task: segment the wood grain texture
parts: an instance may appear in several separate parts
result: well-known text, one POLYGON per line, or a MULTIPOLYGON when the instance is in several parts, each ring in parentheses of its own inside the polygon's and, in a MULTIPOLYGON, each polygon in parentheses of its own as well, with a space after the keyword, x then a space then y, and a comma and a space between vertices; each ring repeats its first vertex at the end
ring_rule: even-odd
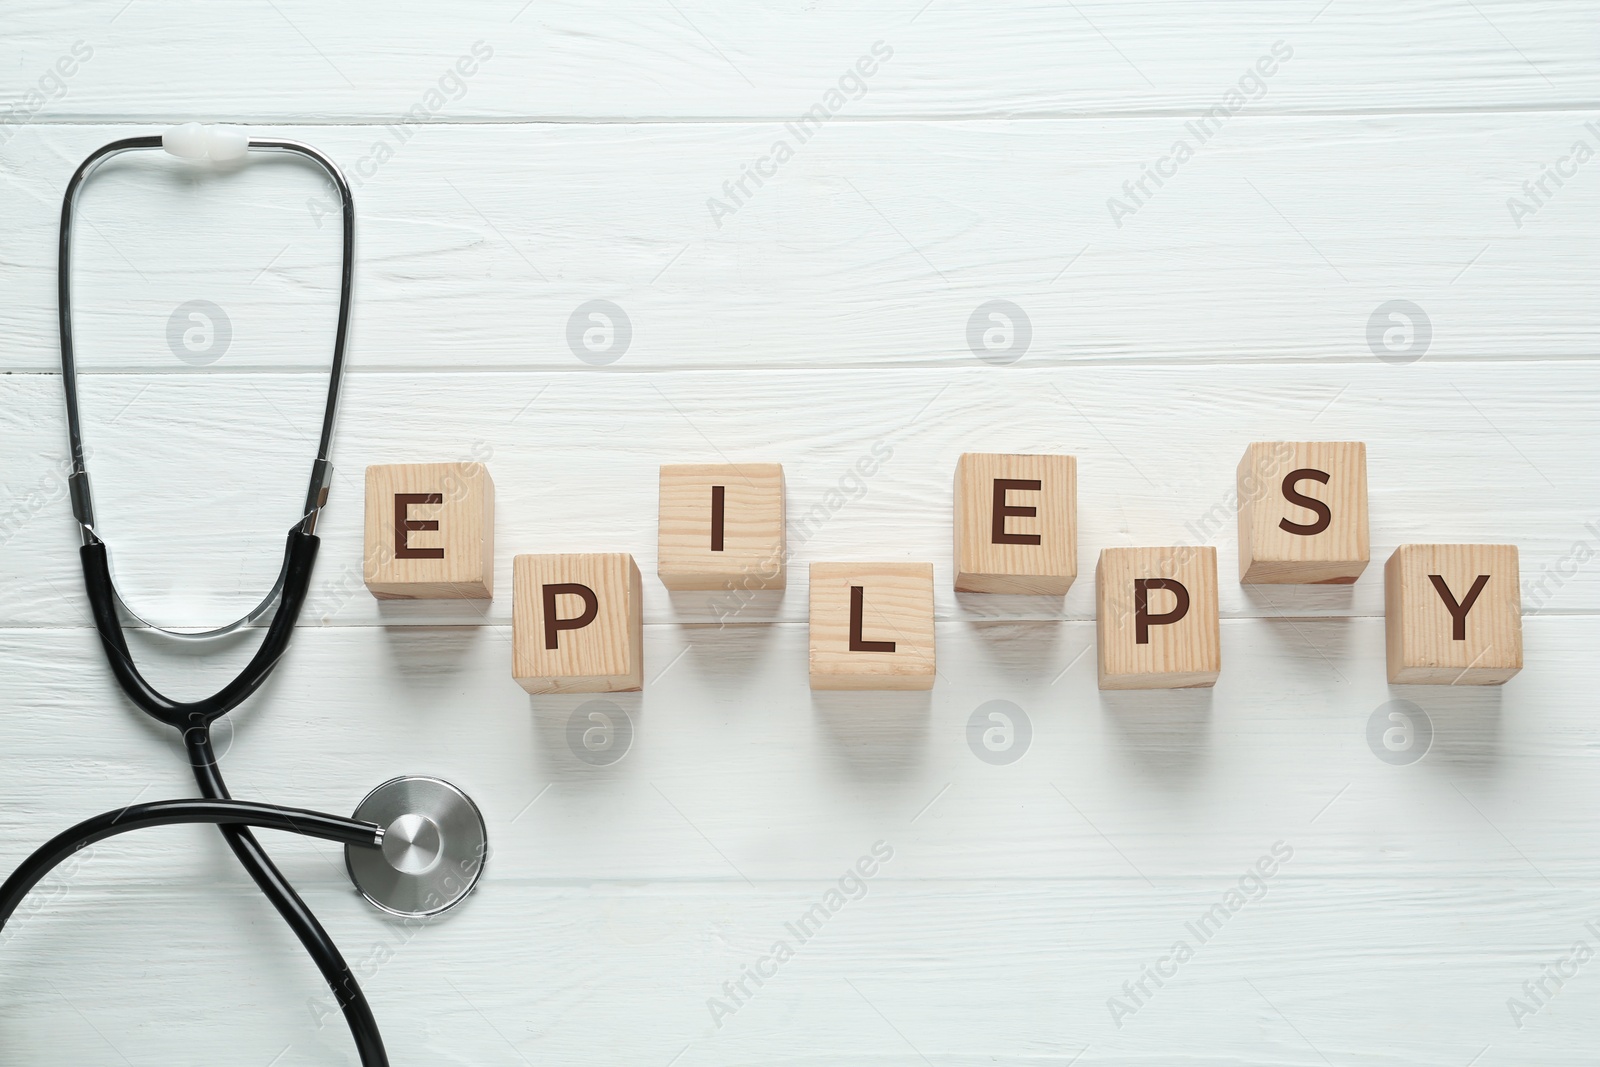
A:
POLYGON ((925 691, 933 688, 938 673, 934 621, 933 568, 927 563, 817 562, 810 566, 809 621, 809 683, 812 690, 880 690, 925 691))
POLYGON ((1235 0, 1203 5, 1164 0, 1132 5, 1114 0, 1083 0, 1066 7, 1035 0, 995 8, 970 2, 744 6, 623 1, 600 9, 570 0, 537 5, 465 5, 444 11, 420 0, 334 9, 300 0, 238 10, 219 26, 212 7, 194 0, 134 8, 51 0, 16 10, 10 24, 17 88, 48 72, 75 39, 89 42, 95 55, 49 99, 42 116, 55 121, 228 119, 272 122, 293 114, 315 122, 394 121, 423 102, 422 122, 617 121, 735 117, 781 122, 813 106, 880 39, 895 53, 860 93, 849 85, 844 118, 1009 119, 1041 115, 1132 115, 1212 108, 1277 39, 1293 47, 1294 58, 1253 106, 1273 112, 1501 109, 1591 105, 1600 93, 1588 34, 1598 10, 1589 0, 1481 0, 1397 8, 1380 0, 1235 0), (477 41, 493 52, 471 75, 449 78, 477 41), (225 52, 216 48, 223 30, 253 47, 225 52))
POLYGON ((954 586, 957 592, 1000 593, 1064 596, 1077 575, 1076 460, 1072 455, 965 454, 957 461, 953 504, 954 586))
MULTIPOLYGON (((1575 176, 1526 217, 1513 218, 1507 203, 1561 158, 1580 140, 1598 146, 1591 111, 1317 117, 1238 115, 1157 189, 1144 176, 1187 134, 1182 114, 1105 122, 871 122, 832 127, 806 144, 732 215, 713 218, 707 203, 770 150, 776 130, 750 123, 451 125, 421 130, 353 191, 361 223, 349 361, 353 368, 459 370, 493 367, 592 371, 569 331, 594 299, 622 309, 630 329, 611 335, 605 371, 975 364, 985 355, 982 308, 999 299, 1019 307, 1029 323, 1020 364, 1376 361, 1376 354, 1433 361, 1592 358, 1600 317, 1588 287, 1600 260, 1582 227, 1600 212, 1600 182, 1575 176), (1114 219, 1107 204, 1139 180, 1150 190, 1134 216, 1114 219), (1426 316, 1407 329, 1379 309, 1408 300, 1426 316)), ((168 316, 187 300, 209 299, 231 316, 234 337, 220 365, 232 368, 326 367, 335 305, 338 230, 326 181, 292 160, 254 163, 217 182, 198 181, 180 160, 115 160, 84 193, 75 279, 79 355, 86 368, 188 369, 168 348, 168 316)), ((0 187, 14 287, 0 309, 9 370, 57 368, 53 286, 59 193, 79 159, 131 126, 53 126, 30 129, 0 147, 0 162, 14 177, 0 187)), ((314 143, 356 174, 383 127, 280 126, 271 131, 314 143)))
MULTIPOLYGON (((672 374, 352 374, 334 440, 335 484, 319 530, 324 538, 305 623, 388 626, 510 623, 510 601, 375 603, 362 587, 362 468, 439 457, 490 464, 496 483, 498 588, 507 588, 514 553, 627 550, 653 571, 658 471, 663 458, 785 462, 792 561, 788 592, 745 596, 672 593, 646 582, 645 619, 677 623, 806 621, 805 566, 813 560, 857 556, 935 561, 937 615, 947 619, 1093 619, 1093 591, 1081 581, 1057 604, 1035 598, 951 593, 950 476, 959 455, 974 448, 1078 455, 1080 551, 1155 543, 1215 544, 1223 559, 1236 557, 1235 462, 1250 440, 1301 439, 1312 433, 1368 443, 1372 548, 1384 559, 1401 542, 1517 543, 1522 556, 1525 611, 1567 613, 1600 611, 1600 516, 1573 503, 1600 498, 1600 471, 1571 443, 1573 428, 1600 421, 1600 372, 1590 363, 1428 364, 1398 367, 1375 363, 1322 367, 878 369, 869 371, 672 374), (393 414, 421 396, 427 401, 415 422, 393 414), (632 432, 608 432, 623 410, 632 432), (737 405, 716 401, 722 389, 737 390, 737 405)), ((287 529, 298 519, 326 379, 317 374, 86 375, 80 387, 99 519, 120 585, 138 610, 160 623, 190 627, 243 614, 272 585, 287 529), (147 517, 182 512, 190 521, 176 527, 147 517)), ((52 376, 0 375, 1 451, 9 494, 0 508, 0 624, 84 625, 76 542, 62 479, 65 439, 59 380, 52 376)), ((1374 571, 1350 587, 1249 587, 1223 582, 1220 607, 1227 616, 1383 616, 1382 582, 1374 571)))
POLYGON ((641 575, 631 555, 624 553, 519 555, 513 560, 513 678, 530 693, 596 693, 637 691, 643 686, 641 575))
MULTIPOLYGON (((331 847, 273 834, 266 842, 353 959, 396 1050, 441 1063, 661 1059, 782 1064, 803 1032, 819 1060, 861 1052, 906 1067, 918 1062, 849 982, 938 1064, 1049 1048, 1202 1063, 1196 1044, 1247 1060, 1308 1063, 1314 1058, 1245 982, 1252 983, 1332 1057, 1380 1048, 1440 1067, 1492 1045, 1567 1067, 1582 1067, 1599 994, 1577 979, 1519 1032, 1504 1002, 1584 932, 1600 867, 1600 801, 1592 787, 1592 661, 1600 619, 1529 618, 1530 667, 1503 687, 1409 689, 1435 725, 1431 751, 1408 768, 1376 759, 1364 736, 1370 716, 1388 702, 1382 620, 1224 620, 1229 668, 1210 692, 1099 693, 1090 622, 939 624, 941 678, 930 695, 810 693, 804 627, 646 627, 646 659, 675 666, 642 693, 611 697, 633 720, 632 750, 608 768, 584 763, 568 745, 568 720, 593 697, 525 695, 505 674, 508 627, 305 630, 263 697, 241 710, 221 759, 237 794, 344 811, 388 775, 428 771, 461 783, 485 808, 493 851, 480 892, 455 916, 411 931, 387 923, 353 894, 331 847), (717 1029, 705 1005, 878 839, 894 846, 894 860, 747 1006, 717 1029), (1105 1006, 1279 839, 1295 849, 1281 876, 1119 1030, 1105 1006), (993 699, 1010 700, 1032 720, 1027 752, 1007 767, 976 759, 966 733, 972 710, 993 699), (1063 675, 1042 665, 1053 648, 1091 652, 1063 675), (1456 1027, 1451 1041, 1402 1025, 1408 1019, 1456 1027), (640 1018, 617 1022, 619 1002, 640 1018)), ((178 827, 99 847, 5 941, 0 1006, 8 1048, 121 1064, 73 1009, 82 1010, 134 1064, 289 1046, 288 1063, 347 1063, 347 1036, 310 1010, 324 995, 313 971, 213 833, 178 827)), ((135 799, 188 794, 192 785, 173 736, 146 723, 117 693, 91 631, 81 628, 0 634, 0 732, 7 754, 0 859, 8 868, 49 829, 135 799)), ((150 661, 193 691, 221 680, 223 666, 166 653, 150 661)))
POLYGON ((787 567, 785 487, 782 465, 772 463, 664 464, 660 469, 656 571, 664 586, 674 590, 748 591, 785 588, 787 567))
POLYGON ((1523 668, 1523 655, 1517 546, 1513 545, 1411 544, 1398 546, 1385 565, 1388 678, 1396 684, 1502 685, 1523 668))
POLYGON ((365 472, 363 584, 379 599, 492 599, 494 572, 494 485, 488 470, 482 463, 415 463, 370 465, 365 472))
POLYGON ((1100 552, 1095 575, 1097 606, 1096 628, 1099 687, 1106 690, 1208 688, 1215 685, 1223 664, 1217 598, 1218 582, 1216 552, 1212 546, 1153 548, 1109 548, 1100 552))
POLYGON ((1363 442, 1252 442, 1238 465, 1237 490, 1239 543, 1238 580, 1250 584, 1351 584, 1361 576, 1371 556, 1367 496, 1366 448, 1363 442))

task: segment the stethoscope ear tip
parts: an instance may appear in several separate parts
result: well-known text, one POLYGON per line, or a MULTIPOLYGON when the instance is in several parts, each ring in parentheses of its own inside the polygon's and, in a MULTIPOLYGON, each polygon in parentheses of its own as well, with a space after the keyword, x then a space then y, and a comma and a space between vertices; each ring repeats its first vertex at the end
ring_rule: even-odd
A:
POLYGON ((414 918, 436 915, 458 904, 471 892, 480 877, 488 854, 486 825, 478 808, 464 792, 445 780, 423 776, 403 776, 382 783, 363 799, 352 817, 384 829, 380 847, 346 846, 347 870, 358 891, 377 908, 397 917, 414 918))

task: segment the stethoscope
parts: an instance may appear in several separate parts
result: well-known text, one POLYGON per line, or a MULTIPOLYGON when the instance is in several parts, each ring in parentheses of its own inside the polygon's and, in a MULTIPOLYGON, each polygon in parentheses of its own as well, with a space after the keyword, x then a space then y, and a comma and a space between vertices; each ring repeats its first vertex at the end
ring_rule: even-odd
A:
POLYGON ((364 1067, 388 1065, 377 1023, 353 973, 324 929, 259 844, 250 827, 279 830, 344 843, 347 871, 360 894, 391 916, 431 916, 458 904, 476 884, 487 856, 486 828, 480 812, 463 791, 437 778, 414 776, 391 779, 367 794, 350 819, 313 811, 231 799, 218 767, 210 727, 261 687, 284 653, 307 594, 319 540, 314 531, 331 483, 330 444, 342 376, 351 297, 354 212, 350 189, 338 166, 316 149, 294 141, 250 138, 238 129, 189 123, 158 136, 125 137, 97 149, 75 170, 63 197, 59 236, 58 294, 60 343, 71 458, 70 500, 82 536, 81 562, 94 623, 112 671, 123 691, 145 713, 180 732, 203 798, 139 803, 80 822, 39 847, 0 887, 0 928, 7 922, 28 892, 51 870, 79 850, 108 837, 148 827, 184 823, 215 823, 251 878, 299 938, 334 993, 350 1027, 364 1067), (255 608, 233 623, 199 632, 154 628, 129 610, 115 588, 106 544, 96 529, 81 431, 72 332, 69 271, 74 207, 83 183, 100 164, 120 153, 161 148, 178 157, 223 163, 241 160, 252 150, 293 153, 316 163, 338 187, 343 226, 340 298, 328 393, 303 516, 289 531, 282 567, 270 592, 255 608), (264 641, 239 674, 210 697, 188 702, 170 699, 147 682, 135 665, 124 636, 119 610, 143 625, 180 640, 206 640, 228 635, 271 615, 264 641))

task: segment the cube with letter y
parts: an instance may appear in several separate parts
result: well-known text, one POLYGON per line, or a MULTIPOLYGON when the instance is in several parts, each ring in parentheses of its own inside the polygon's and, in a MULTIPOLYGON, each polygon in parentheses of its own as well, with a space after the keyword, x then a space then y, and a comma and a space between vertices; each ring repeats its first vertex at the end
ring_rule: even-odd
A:
POLYGON ((1360 442, 1256 442, 1249 446, 1237 469, 1240 581, 1251 584, 1353 584, 1370 561, 1365 444, 1360 442))
POLYGON ((812 563, 810 570, 809 673, 812 690, 927 690, 933 687, 936 673, 934 619, 933 567, 926 563, 812 563))
POLYGON ((954 495, 955 590, 965 592, 1065 595, 1077 574, 1075 457, 1068 455, 966 453, 958 459, 954 495))
POLYGON ((493 559, 494 486, 485 465, 473 462, 370 465, 366 471, 364 582, 377 599, 492 599, 493 559))
POLYGON ((768 463, 662 465, 660 472, 657 574, 664 585, 675 590, 782 589, 786 584, 784 479, 781 465, 768 463))
POLYGON ((1099 688, 1109 690, 1208 687, 1215 684, 1221 668, 1216 549, 1209 546, 1162 548, 1112 548, 1103 550, 1096 569, 1099 688))
POLYGON ((1523 667, 1518 550, 1515 545, 1408 544, 1397 547, 1385 566, 1385 599, 1388 680, 1396 684, 1493 685, 1505 683, 1523 667))
POLYGON ((530 693, 632 692, 642 688, 642 584, 639 569, 629 553, 518 555, 513 560, 513 676, 530 693))

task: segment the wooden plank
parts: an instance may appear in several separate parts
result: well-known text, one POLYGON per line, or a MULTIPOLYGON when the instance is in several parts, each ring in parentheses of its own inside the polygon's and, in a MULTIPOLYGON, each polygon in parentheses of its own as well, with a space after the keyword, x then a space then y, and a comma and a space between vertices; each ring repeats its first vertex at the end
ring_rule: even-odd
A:
MULTIPOLYGON (((960 453, 977 449, 1071 453, 1078 457, 1080 574, 1106 546, 1215 544, 1218 548, 1223 616, 1381 616, 1382 574, 1372 567, 1354 586, 1242 587, 1236 580, 1235 462, 1249 441, 1317 437, 1368 442, 1373 557, 1384 560, 1396 544, 1452 540, 1520 546, 1524 612, 1591 612, 1600 607, 1600 516, 1580 506, 1600 496, 1600 475, 1570 434, 1600 418, 1600 369, 1590 362, 1384 365, 1376 362, 1313 367, 888 369, 839 372, 649 375, 357 373, 350 378, 335 439, 336 482, 320 530, 324 539, 306 624, 401 626, 510 621, 510 557, 524 552, 632 552, 642 567, 645 621, 727 624, 806 620, 806 562, 856 558, 934 562, 939 619, 1093 618, 1093 583, 1078 582, 1063 600, 952 592, 952 472, 960 453), (369 463, 484 461, 496 482, 498 596, 490 602, 375 602, 362 585, 362 472, 369 463), (670 593, 656 579, 658 468, 663 460, 786 464, 791 577, 787 591, 670 593)), ((319 375, 281 374, 94 375, 83 379, 83 406, 99 520, 127 597, 161 623, 195 626, 243 614, 270 585, 304 495, 325 384, 319 375)), ((0 620, 9 625, 85 625, 76 534, 64 495, 65 430, 56 376, 0 377, 0 465, 9 494, 0 506, 0 620)))
POLYGON ((1591 106, 1600 83, 1592 58, 1595 3, 1548 0, 1456 0, 1398 7, 1378 0, 1233 0, 1205 5, 1159 0, 1134 5, 1094 0, 1064 6, 1029 0, 1000 9, 969 3, 888 2, 759 8, 627 0, 600 8, 572 1, 439 8, 421 1, 329 7, 293 0, 231 12, 227 32, 249 49, 218 49, 212 8, 193 2, 106 8, 92 16, 62 0, 16 10, 10 18, 12 95, 40 90, 39 115, 62 121, 182 121, 202 116, 267 123, 292 114, 317 122, 390 122, 406 112, 425 122, 743 118, 792 118, 818 102, 878 43, 892 54, 870 77, 844 83, 839 114, 852 118, 1149 113, 1213 107, 1278 43, 1292 58, 1259 89, 1246 82, 1255 107, 1269 111, 1526 109, 1555 104, 1591 106), (93 54, 68 77, 49 77, 78 40, 93 54))
MULTIPOLYGON (((771 150, 777 130, 756 123, 448 126, 423 130, 368 177, 361 172, 378 127, 286 127, 280 132, 316 143, 349 168, 359 208, 351 362, 357 368, 628 370, 910 365, 1466 360, 1595 357, 1600 319, 1590 295, 1600 261, 1583 223, 1600 212, 1600 185, 1575 163, 1574 144, 1600 145, 1592 112, 1237 118, 1202 144, 1180 114, 1101 122, 878 122, 841 125, 807 143, 771 178, 731 193, 723 187, 771 150), (1576 175, 1558 188, 1543 174, 1559 161, 1576 175), (1194 156, 1175 164, 1180 139, 1194 156)), ((189 164, 158 157, 115 161, 85 190, 74 280, 79 351, 86 369, 271 369, 324 367, 331 347, 339 227, 328 192, 311 169, 284 159, 198 182, 189 164), (186 306, 201 299, 221 310, 229 335, 189 331, 186 306)), ((1 147, 0 211, 8 220, 15 289, 0 311, 12 371, 58 367, 54 290, 60 193, 78 160, 128 127, 41 126, 1 147)))
MULTIPOLYGON (((485 884, 687 880, 721 884, 730 891, 822 876, 883 837, 903 851, 892 867, 894 879, 1097 881, 1159 886, 1245 866, 1280 836, 1316 841, 1294 868, 1297 879, 1336 880, 1348 874, 1443 884, 1481 877, 1576 892, 1600 872, 1600 800, 1591 791, 1584 696, 1593 680, 1578 654, 1600 631, 1593 616, 1528 619, 1526 669, 1502 687, 1388 687, 1382 620, 1223 620, 1224 669, 1214 690, 1128 693, 1097 690, 1092 622, 938 624, 939 670, 932 693, 817 693, 807 687, 806 627, 644 628, 646 684, 639 694, 528 696, 511 677, 510 627, 305 630, 273 683, 218 738, 235 793, 342 812, 382 779, 426 772, 457 782, 482 804, 496 849, 485 884), (1399 698, 1432 724, 1425 755, 1404 767, 1375 752, 1366 733, 1399 698), (604 766, 583 759, 584 708, 611 706, 621 750, 604 766), (971 727, 994 724, 977 710, 998 699, 1012 704, 1011 747, 986 748, 971 727), (978 749, 1016 756, 1009 764, 981 758, 978 749), (1387 856, 1387 842, 1409 842, 1406 855, 1387 856), (1407 826, 1393 824, 1396 806, 1411 813, 1407 826)), ((188 795, 193 785, 171 735, 145 720, 120 697, 89 631, 17 629, 0 635, 10 672, 0 736, 10 761, 0 858, 15 863, 43 829, 145 796, 188 795)), ((141 847, 111 846, 101 878, 138 885, 248 885, 230 862, 196 868, 181 830, 141 847)), ((194 693, 228 676, 227 655, 199 660, 141 640, 134 650, 159 684, 194 693)), ((313 884, 340 885, 343 870, 296 866, 313 884)), ((283 843, 285 855, 323 854, 326 845, 283 843)))
MULTIPOLYGON (((484 807, 494 848, 479 895, 451 919, 413 931, 380 920, 349 890, 333 847, 271 835, 268 843, 357 965, 394 1048, 443 1063, 539 1059, 668 1060, 691 1044, 697 1062, 787 1063, 797 1027, 815 1031, 807 1063, 863 1057, 915 1063, 884 1018, 936 1063, 961 1064, 982 1053, 1069 1057, 1086 1046, 1168 1062, 1208 1062, 1170 1049, 1234 1049, 1262 1060, 1305 1062, 1286 1019, 1334 1058, 1380 1044, 1413 1062, 1444 1065, 1492 1045, 1540 1047, 1541 1062, 1578 1065, 1596 995, 1578 980, 1518 1032, 1505 1003, 1587 931, 1600 846, 1588 737, 1595 617, 1529 619, 1529 668, 1500 690, 1413 690, 1433 726, 1431 751, 1407 767, 1378 758, 1364 734, 1387 701, 1382 620, 1225 620, 1228 664, 1214 693, 1098 694, 1091 653, 1056 681, 1052 665, 1090 646, 1091 623, 940 625, 941 677, 932 694, 811 694, 806 686, 804 627, 646 628, 647 663, 685 657, 641 694, 621 697, 635 730, 625 758, 597 767, 568 748, 568 722, 590 697, 528 698, 509 678, 506 628, 332 629, 301 633, 280 674, 225 735, 223 762, 237 794, 342 810, 388 774, 429 770, 462 783, 484 807), (708 1006, 881 840, 894 855, 755 996, 716 1026, 708 1006), (1280 841, 1292 854, 1169 982, 1116 1027, 1106 1003, 1183 938, 1280 841), (999 698, 1031 719, 1023 757, 997 765, 973 749, 972 712, 999 698), (1385 1005, 1400 997, 1423 1019, 1472 1012, 1454 1041, 1395 1028, 1385 1005)), ((339 1062, 347 1041, 310 967, 212 834, 175 827, 101 845, 12 929, 0 989, 11 1049, 57 1049, 81 1062, 115 1062, 76 1012, 82 1010, 133 1063, 253 1045, 296 1062, 339 1062), (208 990, 199 1009, 151 990, 208 990)), ((119 699, 87 631, 0 632, 10 683, 0 693, 0 737, 10 772, 0 790, 0 864, 13 863, 46 832, 102 808, 190 791, 175 745, 119 699)), ((153 659, 196 691, 221 672, 177 658, 153 659)))

